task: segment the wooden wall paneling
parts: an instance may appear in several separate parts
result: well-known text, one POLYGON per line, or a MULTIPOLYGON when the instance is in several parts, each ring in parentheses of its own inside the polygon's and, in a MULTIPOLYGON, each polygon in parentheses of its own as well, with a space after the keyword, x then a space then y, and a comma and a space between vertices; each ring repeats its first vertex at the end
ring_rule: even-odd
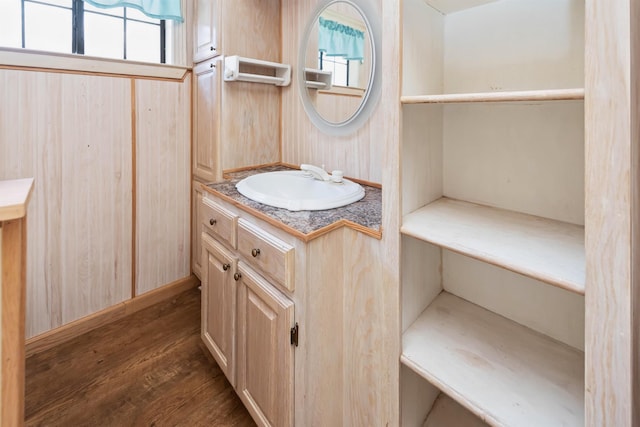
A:
POLYGON ((446 291, 528 327, 584 352, 584 297, 580 295, 538 281, 443 249, 443 286, 446 291))
POLYGON ((223 170, 266 164, 280 161, 280 87, 270 85, 246 82, 222 82, 220 153, 220 163, 223 170))
POLYGON ((222 23, 224 35, 222 39, 222 53, 227 56, 236 55, 280 63, 281 55, 280 31, 281 0, 238 0, 231 2, 222 1, 222 23), (249 30, 254 36, 240 36, 244 30, 249 30))
POLYGON ((448 197, 517 211, 576 224, 584 224, 584 105, 582 101, 534 104, 461 104, 444 106, 443 177, 444 194, 448 197))
POLYGON ((62 75, 62 112, 59 118, 62 131, 62 145, 61 192, 62 196, 60 218, 62 225, 60 232, 61 257, 58 261, 63 272, 60 285, 62 292, 62 324, 79 318, 120 302, 129 296, 131 224, 131 177, 130 140, 131 134, 130 113, 130 83, 124 79, 71 75, 62 75))
POLYGON ((404 0, 403 4, 402 29, 402 95, 433 94, 442 93, 444 82, 444 15, 421 0, 404 0), (420 72, 429 68, 429 73, 420 72))
POLYGON ((586 426, 635 426, 640 423, 638 366, 640 366, 638 336, 639 322, 637 312, 640 304, 637 298, 640 287, 638 256, 638 183, 640 179, 638 168, 638 67, 638 5, 632 1, 623 1, 613 4, 604 0, 591 0, 586 2, 586 92, 585 96, 586 148, 586 216, 585 220, 587 265, 586 302, 586 426))
POLYGON ((302 286, 296 287, 296 315, 301 327, 301 348, 296 350, 296 382, 304 385, 304 389, 296 392, 296 425, 343 425, 343 416, 349 407, 345 400, 343 384, 343 377, 345 370, 345 358, 344 345, 346 337, 342 334, 344 321, 347 314, 343 311, 344 301, 344 261, 343 228, 322 236, 307 243, 306 258, 306 271, 302 286), (304 292, 304 299, 300 300, 300 291, 304 292), (312 262, 321 258, 324 262, 312 262), (298 352, 304 348, 303 354, 298 352))
POLYGON ((190 275, 190 197, 191 193, 190 168, 190 126, 191 80, 190 74, 183 82, 170 82, 147 80, 136 80, 136 193, 136 296, 190 275))
POLYGON ((29 212, 29 230, 27 306, 27 337, 33 336, 122 301, 130 295, 131 225, 131 161, 130 88, 128 79, 25 71, 1 70, 0 77, 2 92, 0 122, 0 178, 34 176, 37 182, 29 212))
POLYGON ((559 0, 555 1, 523 0, 517 2, 495 2, 482 7, 472 8, 446 16, 445 37, 446 51, 444 57, 445 64, 444 85, 444 93, 489 92, 504 90, 522 90, 584 87, 584 0, 559 0), (545 31, 540 31, 540 25, 544 25, 545 31))
POLYGON ((342 425, 384 425, 391 424, 391 414, 387 406, 390 400, 398 401, 397 397, 398 391, 389 385, 390 377, 397 377, 399 370, 398 355, 398 340, 391 337, 398 335, 398 330, 391 329, 394 322, 388 322, 389 305, 397 301, 397 289, 387 289, 382 279, 384 266, 387 261, 381 259, 382 251, 379 242, 353 230, 344 228, 345 259, 343 301, 342 309, 344 314, 342 325, 343 343, 343 371, 344 405, 349 410, 344 413, 342 425), (363 254, 378 262, 363 262, 363 254))

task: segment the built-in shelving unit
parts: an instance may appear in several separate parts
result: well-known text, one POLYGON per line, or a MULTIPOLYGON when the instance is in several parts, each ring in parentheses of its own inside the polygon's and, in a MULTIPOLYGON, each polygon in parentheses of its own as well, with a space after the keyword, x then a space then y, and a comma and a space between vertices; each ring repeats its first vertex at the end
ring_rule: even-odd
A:
MULTIPOLYGON (((436 411, 436 397, 445 395, 477 416, 477 421, 499 426, 546 425, 584 426, 584 300, 586 276, 584 217, 584 2, 580 0, 539 1, 535 0, 405 0, 403 4, 402 177, 402 293, 403 297, 402 374, 404 426, 427 425, 436 411)), ((440 426, 456 426, 458 422, 443 417, 440 426)))
POLYGON ((584 228, 578 225, 470 203, 442 198, 419 209, 405 216, 400 230, 404 234, 513 271, 577 293, 584 294, 585 274, 584 228))
POLYGON ((403 335, 403 351, 401 360, 407 366, 451 396, 455 396, 462 405, 492 425, 529 425, 540 426, 563 425, 584 425, 583 403, 584 397, 584 355, 578 351, 443 291, 403 335))
POLYGON ((403 104, 412 104, 467 103, 502 102, 530 102, 553 101, 584 100, 584 88, 574 88, 572 89, 538 90, 524 91, 491 92, 477 93, 464 93, 429 95, 408 95, 400 97, 403 104))

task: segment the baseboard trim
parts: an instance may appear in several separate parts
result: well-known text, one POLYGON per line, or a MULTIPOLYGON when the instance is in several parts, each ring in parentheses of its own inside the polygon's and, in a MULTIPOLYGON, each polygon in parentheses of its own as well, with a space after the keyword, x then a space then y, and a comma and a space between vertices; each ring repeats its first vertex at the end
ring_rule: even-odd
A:
POLYGON ((200 281, 192 273, 192 275, 168 284, 161 287, 92 314, 26 340, 25 353, 26 357, 39 353, 99 327, 109 324, 128 315, 144 309, 158 302, 171 298, 176 295, 199 285, 200 281))

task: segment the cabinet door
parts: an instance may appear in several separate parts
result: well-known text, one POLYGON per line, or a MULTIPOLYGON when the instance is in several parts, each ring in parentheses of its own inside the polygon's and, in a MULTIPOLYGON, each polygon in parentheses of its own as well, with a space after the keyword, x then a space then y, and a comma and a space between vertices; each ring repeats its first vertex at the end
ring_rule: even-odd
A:
POLYGON ((220 81, 218 68, 223 64, 219 58, 215 58, 197 65, 194 69, 193 116, 193 151, 192 155, 193 161, 192 174, 204 181, 210 182, 219 180, 222 178, 218 168, 219 158, 218 152, 219 118, 220 111, 219 106, 220 81))
POLYGON ((219 45, 220 41, 219 37, 220 19, 220 4, 219 0, 197 0, 195 4, 194 56, 193 61, 195 63, 219 55, 220 51, 219 45))
POLYGON ((202 239, 201 235, 203 230, 199 207, 202 202, 203 193, 200 187, 201 183, 197 181, 192 181, 192 199, 191 222, 191 235, 192 239, 191 256, 192 272, 202 281, 203 277, 202 272, 202 239))
POLYGON ((293 426, 293 381, 294 370, 293 347, 290 341, 290 331, 294 321, 294 303, 278 291, 270 284, 243 263, 239 263, 237 276, 239 280, 238 297, 238 372, 236 390, 258 425, 267 426, 293 426))
POLYGON ((202 236, 203 266, 203 274, 201 304, 202 309, 201 316, 201 333, 203 341, 225 374, 231 385, 235 385, 235 329, 236 283, 233 277, 236 271, 237 263, 235 258, 209 235, 203 232, 202 236))

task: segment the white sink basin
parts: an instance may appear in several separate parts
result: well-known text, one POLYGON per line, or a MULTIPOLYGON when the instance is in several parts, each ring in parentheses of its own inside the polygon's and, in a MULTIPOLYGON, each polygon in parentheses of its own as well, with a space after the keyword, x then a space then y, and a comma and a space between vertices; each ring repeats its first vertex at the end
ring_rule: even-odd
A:
POLYGON ((278 172, 270 172, 253 175, 242 180, 235 185, 237 189, 241 194, 250 199, 270 206, 287 209, 291 211, 332 209, 350 204, 364 198, 365 190, 358 184, 346 179, 339 183, 315 179, 304 171, 280 171, 278 172))

